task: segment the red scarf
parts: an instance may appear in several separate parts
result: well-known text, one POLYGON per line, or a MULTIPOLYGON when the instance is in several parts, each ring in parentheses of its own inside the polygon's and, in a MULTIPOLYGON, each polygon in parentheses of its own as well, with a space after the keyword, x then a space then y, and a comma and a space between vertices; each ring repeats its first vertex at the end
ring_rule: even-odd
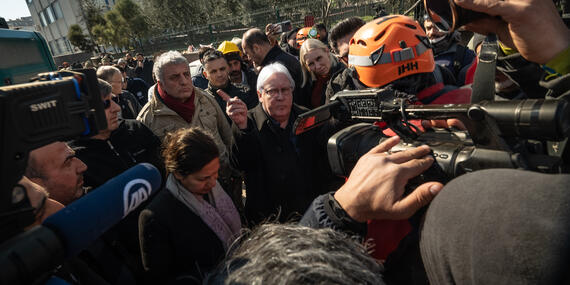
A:
POLYGON ((311 96, 311 106, 314 108, 318 107, 322 105, 322 99, 323 95, 322 92, 323 88, 326 88, 325 85, 328 81, 329 77, 328 75, 323 77, 317 76, 317 80, 313 83, 313 88, 311 96))
POLYGON ((158 93, 160 97, 166 105, 168 107, 174 111, 187 122, 191 123, 194 114, 195 108, 194 102, 195 94, 195 89, 192 90, 192 94, 189 99, 187 99, 184 103, 175 98, 168 95, 160 86, 160 84, 156 84, 158 93))

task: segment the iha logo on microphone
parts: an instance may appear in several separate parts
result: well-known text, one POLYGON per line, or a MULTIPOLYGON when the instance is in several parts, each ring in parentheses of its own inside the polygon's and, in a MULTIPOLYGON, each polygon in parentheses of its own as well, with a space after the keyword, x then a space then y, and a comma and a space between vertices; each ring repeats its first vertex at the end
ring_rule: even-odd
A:
POLYGON ((147 200, 151 193, 152 189, 151 185, 147 180, 141 179, 135 179, 127 183, 123 191, 124 211, 123 218, 127 216, 130 212, 137 208, 140 204, 147 200))

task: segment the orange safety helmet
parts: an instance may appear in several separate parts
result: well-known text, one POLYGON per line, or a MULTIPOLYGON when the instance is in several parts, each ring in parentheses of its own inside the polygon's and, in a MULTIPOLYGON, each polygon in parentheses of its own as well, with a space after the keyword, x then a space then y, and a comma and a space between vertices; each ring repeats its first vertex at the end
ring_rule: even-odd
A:
POLYGON ((396 80, 413 74, 434 72, 435 64, 432 51, 427 36, 419 24, 408 17, 400 15, 390 15, 371 21, 360 28, 354 35, 349 43, 348 65, 355 68, 359 80, 368 87, 380 87, 396 80))
POLYGON ((307 38, 314 38, 319 39, 320 37, 316 28, 309 27, 305 27, 298 30, 296 37, 296 42, 299 48, 300 48, 307 38))

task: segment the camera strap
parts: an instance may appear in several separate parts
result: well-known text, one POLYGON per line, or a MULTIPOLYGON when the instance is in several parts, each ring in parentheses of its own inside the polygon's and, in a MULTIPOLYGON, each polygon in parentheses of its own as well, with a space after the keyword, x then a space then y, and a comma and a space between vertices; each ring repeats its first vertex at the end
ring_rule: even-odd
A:
POLYGON ((495 71, 498 54, 498 46, 496 34, 489 34, 485 39, 482 44, 480 52, 478 56, 478 62, 474 76, 474 80, 472 87, 471 103, 478 103, 484 100, 493 101, 495 94, 495 71))

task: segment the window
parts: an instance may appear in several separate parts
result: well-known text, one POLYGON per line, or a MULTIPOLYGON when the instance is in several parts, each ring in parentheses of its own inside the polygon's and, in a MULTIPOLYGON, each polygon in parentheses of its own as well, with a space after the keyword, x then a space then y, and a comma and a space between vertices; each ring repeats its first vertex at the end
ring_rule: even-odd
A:
POLYGON ((63 13, 61 9, 60 5, 58 1, 55 1, 51 6, 54 12, 56 20, 57 19, 63 18, 63 13))
POLYGON ((66 38, 67 37, 64 37, 62 38, 65 46, 65 50, 68 52, 73 52, 73 50, 70 43, 66 38))
POLYGON ((52 6, 48 6, 45 11, 46 11, 48 22, 48 23, 52 23, 56 20, 55 19, 52 8, 50 7, 52 6))
POLYGON ((39 14, 41 23, 43 27, 47 26, 47 24, 45 16, 43 11, 42 10, 39 14))
POLYGON ((58 45, 58 49, 63 53, 67 53, 71 51, 67 49, 67 47, 66 43, 65 38, 61 38, 57 40, 58 45))
POLYGON ((57 55, 61 54, 61 50, 60 52, 59 47, 56 41, 54 40, 55 41, 50 41, 49 44, 51 50, 53 55, 57 55))

